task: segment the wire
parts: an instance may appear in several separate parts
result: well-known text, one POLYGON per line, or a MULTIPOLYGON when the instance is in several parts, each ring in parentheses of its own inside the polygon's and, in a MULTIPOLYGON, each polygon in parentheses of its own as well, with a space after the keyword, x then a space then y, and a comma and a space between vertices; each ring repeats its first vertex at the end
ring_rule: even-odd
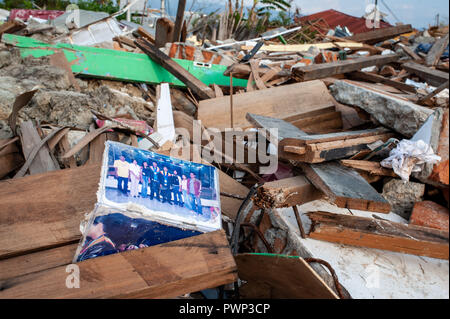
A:
POLYGON ((391 14, 397 21, 398 22, 400 23, 401 22, 398 18, 390 8, 385 2, 386 1, 382 0, 381 1, 383 4, 391 14))

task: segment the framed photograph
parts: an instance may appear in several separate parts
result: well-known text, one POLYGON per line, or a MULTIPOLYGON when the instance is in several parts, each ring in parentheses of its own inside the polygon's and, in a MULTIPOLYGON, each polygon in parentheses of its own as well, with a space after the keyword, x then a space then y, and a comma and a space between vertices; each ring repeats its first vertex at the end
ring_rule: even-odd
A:
POLYGON ((220 196, 218 174, 215 167, 181 160, 115 142, 107 141, 103 159, 102 172, 98 196, 98 202, 109 207, 117 208, 126 211, 139 212, 144 216, 163 223, 198 231, 204 232, 217 230, 221 228, 220 196))

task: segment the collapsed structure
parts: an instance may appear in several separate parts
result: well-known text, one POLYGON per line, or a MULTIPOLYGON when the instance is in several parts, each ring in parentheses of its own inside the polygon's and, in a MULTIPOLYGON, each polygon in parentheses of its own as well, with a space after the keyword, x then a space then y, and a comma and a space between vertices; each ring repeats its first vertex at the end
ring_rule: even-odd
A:
POLYGON ((11 18, 0 26, 0 197, 0 298, 174 297, 222 286, 230 297, 258 298, 448 298, 449 182, 448 153, 449 100, 448 27, 420 32, 405 24, 339 37, 339 32, 324 33, 324 21, 302 20, 288 30, 278 30, 250 41, 206 40, 201 28, 190 38, 183 20, 184 0, 175 21, 159 18, 154 35, 143 27, 124 26, 114 18, 126 11, 99 17, 94 13, 87 23, 64 30, 55 17, 49 24, 32 18, 24 20, 11 18), (81 222, 94 205, 105 141, 114 141, 200 163, 209 163, 219 168, 222 230, 151 247, 81 262, 81 288, 73 291, 65 288, 66 266, 70 264, 78 242, 81 222), (276 160, 275 171, 261 173, 268 163, 251 157, 255 152, 276 160), (170 83, 170 99, 162 98, 160 83, 170 83), (297 39, 311 36, 311 29, 315 37, 299 44, 297 39), (171 135, 174 130, 190 133, 171 135))

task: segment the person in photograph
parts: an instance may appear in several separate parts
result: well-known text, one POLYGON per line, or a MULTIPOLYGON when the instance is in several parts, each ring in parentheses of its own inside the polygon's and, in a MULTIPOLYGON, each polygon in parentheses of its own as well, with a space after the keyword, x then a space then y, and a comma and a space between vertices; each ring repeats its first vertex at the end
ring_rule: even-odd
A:
POLYGON ((170 188, 171 184, 171 175, 168 171, 168 167, 164 166, 160 178, 161 191, 162 199, 162 203, 166 203, 167 202, 172 205, 171 198, 170 188))
POLYGON ((150 166, 151 175, 150 173, 151 186, 151 190, 150 199, 156 198, 159 202, 160 200, 160 170, 156 162, 153 162, 151 168, 150 166))
POLYGON ((148 194, 149 183, 151 182, 151 170, 149 166, 148 167, 148 162, 143 162, 142 172, 141 176, 142 186, 141 193, 141 197, 146 198, 148 194))
POLYGON ((129 169, 130 164, 126 161, 124 156, 122 154, 119 159, 120 160, 115 160, 114 165, 114 166, 118 180, 118 190, 122 192, 123 194, 127 194, 128 189, 129 169))
POLYGON ((182 206, 181 189, 181 178, 178 174, 177 170, 175 168, 171 177, 171 191, 173 196, 174 204, 180 206, 182 206))
POLYGON ((78 262, 88 259, 113 254, 117 252, 115 245, 107 235, 105 229, 104 220, 104 216, 96 218, 92 225, 89 228, 87 234, 87 238, 81 250, 77 259, 78 262))
POLYGON ((136 199, 139 195, 139 185, 141 174, 141 167, 138 165, 136 160, 133 160, 132 164, 129 166, 130 184, 130 196, 136 199))
POLYGON ((201 181, 197 179, 196 175, 194 172, 190 172, 190 177, 187 184, 187 192, 191 202, 192 208, 195 211, 199 214, 203 213, 202 212, 202 208, 200 198, 201 190, 202 186, 201 181))
POLYGON ((181 189, 183 200, 182 204, 180 205, 189 208, 187 209, 192 209, 189 198, 188 193, 188 180, 186 175, 182 174, 181 183, 181 189))

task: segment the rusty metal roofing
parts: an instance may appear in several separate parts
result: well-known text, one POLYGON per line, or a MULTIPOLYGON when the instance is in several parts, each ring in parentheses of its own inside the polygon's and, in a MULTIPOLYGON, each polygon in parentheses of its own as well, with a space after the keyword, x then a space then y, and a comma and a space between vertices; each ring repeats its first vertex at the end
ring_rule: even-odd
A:
MULTIPOLYGON (((366 18, 362 17, 355 17, 332 9, 320 12, 310 15, 302 17, 296 20, 296 22, 304 23, 308 21, 313 22, 322 19, 328 24, 331 29, 335 29, 336 26, 347 27, 349 31, 355 34, 367 32, 373 30, 366 27, 366 18)), ((386 22, 382 21, 381 20, 380 25, 381 28, 393 26, 386 22)))

